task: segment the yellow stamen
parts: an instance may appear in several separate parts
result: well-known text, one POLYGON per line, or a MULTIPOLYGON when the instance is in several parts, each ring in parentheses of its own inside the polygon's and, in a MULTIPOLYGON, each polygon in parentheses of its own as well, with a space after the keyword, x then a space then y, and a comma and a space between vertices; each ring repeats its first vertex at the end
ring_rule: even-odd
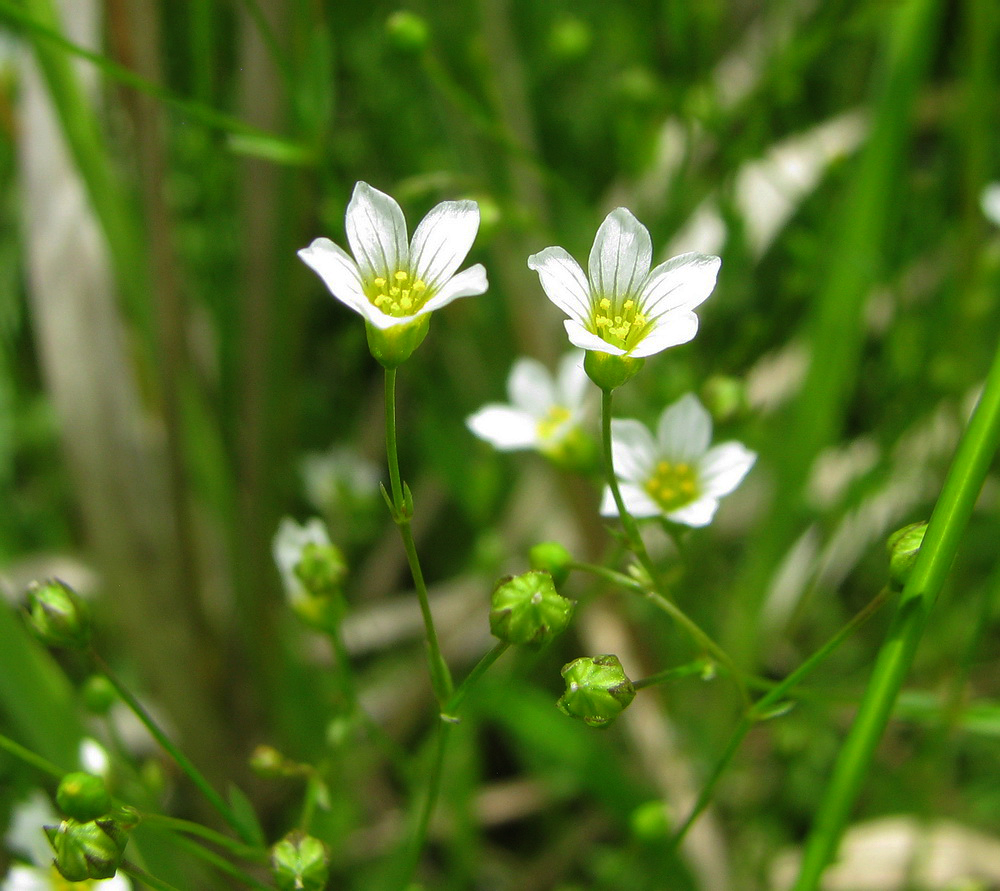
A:
POLYGON ((656 465, 652 475, 644 485, 645 490, 660 506, 664 511, 669 512, 692 502, 697 497, 698 489, 695 469, 689 464, 682 462, 675 464, 667 460, 659 460, 656 465))

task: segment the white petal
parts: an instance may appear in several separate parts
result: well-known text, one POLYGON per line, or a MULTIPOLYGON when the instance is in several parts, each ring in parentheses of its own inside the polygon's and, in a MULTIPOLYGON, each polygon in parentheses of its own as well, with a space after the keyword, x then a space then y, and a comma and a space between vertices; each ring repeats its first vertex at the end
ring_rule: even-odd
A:
POLYGON ((131 881, 122 872, 118 872, 115 876, 110 879, 101 881, 96 881, 93 887, 102 891, 131 891, 132 887, 131 881))
POLYGON ((697 333, 700 319, 692 312, 680 310, 668 314, 655 322, 653 327, 636 345, 628 355, 637 358, 651 356, 667 348, 689 342, 697 333))
POLYGON ((393 316, 386 314, 366 300, 365 303, 359 305, 357 311, 364 317, 366 321, 377 329, 384 330, 409 323, 427 311, 426 306, 416 313, 408 316, 393 316))
MULTIPOLYGON (((640 519, 658 516, 662 514, 662 509, 645 491, 641 486, 623 482, 619 487, 626 510, 634 517, 640 519)), ((609 486, 605 487, 599 512, 604 516, 617 516, 619 513, 609 486)))
POLYGON ((679 308, 692 309, 702 303, 713 292, 721 264, 721 258, 695 252, 691 252, 677 256, 653 269, 643 287, 639 302, 642 312, 648 317, 655 317, 679 308))
POLYGON ((303 549, 310 543, 322 546, 330 545, 330 540, 325 526, 319 518, 314 517, 301 526, 289 517, 284 517, 281 522, 272 544, 273 557, 280 573, 288 598, 295 599, 305 595, 304 588, 294 572, 296 565, 300 562, 303 549))
POLYGON ((613 419, 611 423, 612 455, 615 473, 618 478, 631 482, 644 482, 651 477, 656 459, 656 445, 650 432, 640 421, 629 419, 613 419))
POLYGON ((608 215, 598 230, 589 258, 589 274, 593 292, 600 296, 617 296, 636 293, 649 272, 652 255, 652 245, 648 230, 626 208, 617 208, 608 215))
POLYGON ((589 331, 575 319, 565 319, 564 326, 570 341, 573 345, 585 350, 591 350, 616 355, 625 355, 625 351, 618 347, 605 341, 597 335, 589 331))
POLYGON ((9 827, 3 840, 9 850, 28 859, 38 867, 51 863, 53 853, 42 828, 45 824, 57 824, 60 820, 48 798, 37 789, 29 793, 26 798, 14 805, 11 815, 9 827))
POLYGON ((589 319, 591 312, 590 289, 586 276, 579 264, 562 247, 549 247, 527 258, 528 267, 538 273, 541 285, 551 302, 573 319, 583 323, 589 319))
POLYGON ((428 287, 434 289, 440 288, 457 270, 467 255, 475 239, 480 221, 479 207, 474 200, 442 202, 432 209, 415 229, 410 250, 410 268, 415 277, 423 280, 428 287))
POLYGON ((689 393, 664 410, 657 425, 657 438, 660 455, 672 462, 695 463, 706 453, 711 440, 712 424, 710 415, 695 396, 689 393))
POLYGON ((49 871, 21 865, 13 865, 0 885, 0 891, 52 891, 53 883, 49 871))
POLYGON ((499 450, 506 451, 535 448, 537 444, 537 421, 530 415, 506 405, 492 404, 485 406, 465 420, 468 428, 479 438, 489 443, 499 450))
POLYGON ((402 211, 394 198, 360 181, 356 186, 346 212, 346 229, 348 241, 359 266, 363 281, 369 281, 378 276, 388 277, 396 271, 407 269, 409 256, 406 225, 402 211))
POLYGON ((574 414, 578 413, 584 406, 587 396, 590 392, 590 382, 583 365, 584 355, 581 351, 574 350, 561 358, 559 362, 556 383, 556 398, 559 404, 567 408, 574 414))
POLYGON ((981 196, 981 207, 986 217, 995 225, 1000 226, 1000 183, 992 183, 983 189, 981 196))
POLYGON ((418 314, 420 315, 437 310, 459 298, 478 295, 484 293, 488 288, 488 284, 485 267, 481 264, 476 264, 449 279, 434 296, 430 298, 418 314))
POLYGON ((531 358, 523 357, 515 362, 509 375, 507 385, 508 396, 515 407, 527 413, 537 420, 543 418, 556 403, 556 397, 551 376, 543 364, 531 358))
POLYGON ((698 465, 699 487, 704 494, 719 497, 729 494, 736 489, 756 461, 757 455, 738 442, 732 441, 715 446, 703 456, 698 465))
POLYGON ((308 247, 298 251, 298 256, 319 275, 333 296, 357 312, 361 312, 361 305, 369 302, 364 294, 359 269, 354 260, 341 248, 327 238, 317 238, 308 247))
POLYGON ((704 496, 695 501, 667 514, 666 519, 693 527, 703 527, 708 525, 713 518, 719 503, 717 498, 704 496))

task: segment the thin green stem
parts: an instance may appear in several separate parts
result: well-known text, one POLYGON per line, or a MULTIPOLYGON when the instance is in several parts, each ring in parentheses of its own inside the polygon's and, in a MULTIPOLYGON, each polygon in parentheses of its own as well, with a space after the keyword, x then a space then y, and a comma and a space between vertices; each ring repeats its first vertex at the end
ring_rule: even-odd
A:
POLYGON ((155 891, 178 891, 180 890, 166 882, 150 874, 130 861, 125 860, 119 865, 119 870, 127 874, 155 891))
POLYGON ((226 850, 235 856, 252 861, 262 861, 266 859, 267 853, 263 848, 243 844, 199 823, 169 816, 152 813, 140 813, 140 819, 143 824, 181 834, 191 835, 212 843, 226 850))
POLYGON ((633 682, 633 688, 637 690, 646 688, 678 679, 703 674, 710 663, 700 659, 672 668, 661 671, 642 679, 633 682))
POLYGON ((393 519, 400 531, 419 602, 427 639, 429 668, 434 692, 440 708, 445 706, 453 690, 453 684, 450 673, 441 651, 430 607, 428 594, 411 529, 412 501, 408 487, 404 487, 400 477, 396 432, 395 391, 396 369, 385 369, 385 411, 386 443, 392 495, 393 519))
POLYGON ((734 730, 724 751, 716 763, 694 806, 671 840, 671 850, 675 850, 693 824, 711 801, 717 785, 742 742, 754 723, 765 719, 770 711, 849 637, 863 625, 882 607, 889 597, 889 589, 885 587, 830 639, 782 681, 772 685, 769 691, 755 703, 751 710, 745 714, 734 730))
POLYGON ((214 852, 191 840, 183 837, 179 837, 174 840, 178 845, 223 873, 239 880, 244 886, 259 889, 263 891, 273 891, 273 886, 261 882, 243 870, 223 858, 214 852))
POLYGON ((61 779, 67 772, 51 761, 40 756, 4 735, 0 734, 0 749, 1 749, 18 758, 40 771, 61 779))
POLYGON ((254 833, 247 829, 243 823, 190 760, 179 749, 160 728, 134 695, 114 673, 99 654, 92 650, 91 657, 96 667, 113 685, 123 700, 157 741, 198 788, 209 802, 246 844, 253 845, 254 833))
POLYGON ((430 823, 439 796, 446 748, 451 729, 454 725, 454 721, 440 720, 437 730, 432 761, 428 775, 428 784, 417 818, 417 824, 407 850, 400 888, 407 888, 415 871, 427 839, 430 823))
POLYGON ((875 749, 882 736, 897 697, 907 675, 927 621, 956 554, 963 533, 1000 440, 1000 349, 996 351, 980 400, 963 435, 936 504, 914 566, 901 595, 900 604, 879 655, 846 742, 842 748, 805 847, 802 866, 794 891, 814 891, 839 844, 841 834, 868 770, 875 749))
POLYGON ((446 704, 442 712, 442 720, 456 722, 455 714, 462 703, 466 695, 471 688, 510 646, 508 642, 500 641, 483 656, 455 690, 446 704))

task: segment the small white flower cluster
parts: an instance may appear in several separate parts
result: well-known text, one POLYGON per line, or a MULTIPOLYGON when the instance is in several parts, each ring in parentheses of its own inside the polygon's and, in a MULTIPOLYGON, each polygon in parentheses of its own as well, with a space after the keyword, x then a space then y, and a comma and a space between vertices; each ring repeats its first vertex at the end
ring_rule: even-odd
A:
MULTIPOLYGON (((586 272, 565 249, 553 245, 529 257, 527 266, 536 271, 547 297, 569 317, 564 323, 570 342, 598 361, 624 362, 625 372, 592 371, 578 352, 565 356, 554 378, 538 361, 524 357, 515 362, 507 382, 509 404, 488 404, 467 419, 469 430, 501 451, 532 449, 571 467, 573 444, 586 440, 587 374, 610 390, 637 370, 644 358, 693 339, 700 323, 694 310, 714 291, 721 259, 701 253, 686 253, 653 267, 651 235, 629 210, 619 207, 606 217, 595 237, 586 272)), ((354 258, 328 239, 318 238, 298 255, 319 274, 334 296, 366 319, 373 354, 389 368, 408 356, 422 339, 428 314, 460 297, 481 294, 488 288, 485 270, 478 264, 456 275, 475 238, 479 223, 479 209, 473 200, 439 203, 419 224, 409 245, 403 213, 394 199, 363 182, 357 184, 346 212, 346 233, 354 258), (411 333, 423 325, 403 346, 387 348, 371 331, 411 333)), ((757 456, 735 441, 710 448, 711 418, 695 397, 689 394, 662 412, 655 437, 636 420, 617 420, 612 423, 612 454, 625 508, 636 517, 661 517, 690 526, 707 526, 717 509, 719 498, 736 489, 757 456)), ((604 496, 601 513, 614 516, 619 509, 609 489, 604 496)), ((287 563, 289 549, 275 547, 280 567, 287 563)), ((293 537, 291 527, 283 526, 278 539, 293 537)), ((286 586, 295 587, 285 569, 286 586)))

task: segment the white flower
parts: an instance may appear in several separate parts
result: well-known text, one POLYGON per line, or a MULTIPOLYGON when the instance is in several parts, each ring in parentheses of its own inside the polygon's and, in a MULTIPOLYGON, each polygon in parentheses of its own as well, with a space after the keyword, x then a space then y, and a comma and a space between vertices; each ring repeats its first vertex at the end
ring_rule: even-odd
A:
POLYGON ((10 850, 29 860, 36 865, 13 864, 0 883, 0 891, 67 891, 71 888, 80 891, 95 889, 102 891, 131 891, 131 881, 123 874, 119 873, 111 879, 70 884, 60 875, 53 864, 53 852, 44 832, 44 825, 57 825, 60 820, 47 798, 40 792, 36 791, 13 808, 9 830, 3 839, 10 850))
POLYGON ((981 195, 980 203, 984 214, 995 225, 1000 226, 1000 182, 994 182, 985 187, 981 195))
POLYGON ((539 274, 541 284, 550 300, 571 317, 564 322, 570 341, 582 349, 635 358, 645 357, 691 340, 698 330, 698 319, 694 311, 713 291, 721 263, 720 258, 698 253, 685 253, 651 269, 652 245, 648 230, 624 207, 612 211, 599 228, 589 257, 589 280, 577 262, 561 247, 549 247, 528 258, 528 266, 539 274))
POLYGON ((325 525, 319 518, 312 518, 301 526, 289 517, 284 517, 273 540, 273 556, 279 570, 288 600, 292 604, 302 603, 309 600, 310 595, 294 570, 301 561, 304 548, 310 543, 327 549, 331 544, 325 525))
MULTIPOLYGON (((636 518, 663 516, 673 522, 695 527, 708 525, 716 512, 720 498, 734 491, 756 460, 756 454, 737 442, 728 442, 709 448, 712 431, 711 416, 694 395, 688 394, 663 411, 658 422, 655 441, 649 430, 637 420, 612 420, 612 456, 625 507, 636 518)), ((607 487, 602 500, 601 513, 609 517, 619 514, 611 490, 607 487)))
POLYGON ((576 350, 562 358, 555 380, 542 363, 530 358, 520 357, 514 364, 506 383, 510 404, 488 404, 467 419, 467 425, 474 434, 502 451, 533 449, 551 455, 559 453, 569 438, 578 432, 586 412, 586 399, 589 383, 583 368, 583 355, 576 350))
POLYGON ((480 263, 456 274, 472 245, 478 229, 480 216, 476 202, 470 200, 442 202, 432 209, 417 227, 408 245, 405 219, 399 206, 393 198, 363 182, 358 182, 346 210, 346 233, 354 258, 327 238, 318 238, 297 253, 323 280, 333 296, 361 315, 373 327, 384 330, 403 325, 442 307, 458 298, 484 293, 488 287, 485 268, 480 263))

